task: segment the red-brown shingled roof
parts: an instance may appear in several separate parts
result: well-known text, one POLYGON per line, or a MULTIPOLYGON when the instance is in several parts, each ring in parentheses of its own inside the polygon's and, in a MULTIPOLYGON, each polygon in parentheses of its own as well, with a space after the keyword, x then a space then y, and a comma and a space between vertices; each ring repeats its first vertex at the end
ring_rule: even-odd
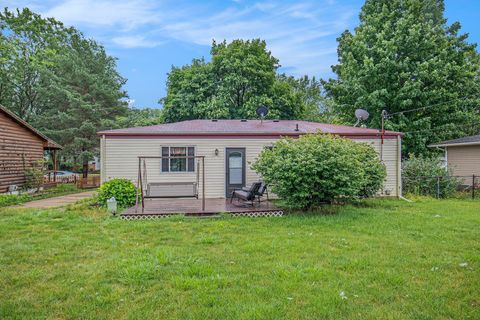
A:
POLYGON ((28 123, 22 119, 14 113, 2 105, 0 105, 0 112, 2 112, 12 119, 14 121, 29 130, 34 134, 41 138, 44 142, 44 149, 48 150, 51 149, 63 149, 63 147, 43 134, 28 123))
MULTIPOLYGON (((262 121, 258 120, 190 120, 180 122, 141 127, 118 129, 102 131, 98 132, 98 135, 114 136, 296 136, 308 133, 322 132, 344 136, 348 136, 381 137, 381 132, 377 129, 373 129, 340 125, 328 124, 313 122, 293 120, 266 120, 262 121), (298 132, 296 130, 298 124, 298 132)), ((385 137, 402 136, 401 132, 385 131, 385 137)))

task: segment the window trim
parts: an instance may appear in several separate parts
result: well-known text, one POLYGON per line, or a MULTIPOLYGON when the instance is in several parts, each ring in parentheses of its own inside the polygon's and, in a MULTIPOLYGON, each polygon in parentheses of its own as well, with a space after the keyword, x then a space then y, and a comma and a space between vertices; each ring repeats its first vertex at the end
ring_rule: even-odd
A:
MULTIPOLYGON (((168 171, 164 171, 163 168, 163 160, 165 159, 161 158, 160 168, 160 172, 163 174, 191 174, 196 172, 197 168, 195 158, 193 158, 194 160, 193 167, 193 171, 188 171, 188 158, 186 158, 187 162, 186 166, 187 166, 185 171, 171 171, 171 162, 170 164, 171 158, 166 159, 168 160, 168 171)), ((160 148, 160 155, 163 157, 163 148, 168 148, 168 156, 170 157, 171 155, 171 148, 185 148, 186 154, 187 156, 188 154, 188 148, 193 148, 193 156, 196 156, 197 150, 196 151, 196 146, 192 145, 184 145, 171 144, 167 145, 161 145, 160 148)))

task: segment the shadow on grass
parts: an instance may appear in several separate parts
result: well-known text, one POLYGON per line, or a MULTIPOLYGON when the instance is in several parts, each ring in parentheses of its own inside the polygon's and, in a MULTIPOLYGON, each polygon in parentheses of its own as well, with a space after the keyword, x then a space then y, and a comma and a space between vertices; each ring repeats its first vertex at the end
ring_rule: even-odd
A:
POLYGON ((391 210, 407 206, 414 206, 416 203, 409 203, 401 199, 390 197, 392 198, 379 198, 357 199, 351 199, 344 201, 340 201, 330 204, 324 203, 309 209, 305 209, 293 208, 287 205, 281 200, 276 200, 275 203, 278 207, 282 208, 287 215, 306 216, 327 216, 338 215, 344 212, 348 212, 350 208, 380 209, 391 210))

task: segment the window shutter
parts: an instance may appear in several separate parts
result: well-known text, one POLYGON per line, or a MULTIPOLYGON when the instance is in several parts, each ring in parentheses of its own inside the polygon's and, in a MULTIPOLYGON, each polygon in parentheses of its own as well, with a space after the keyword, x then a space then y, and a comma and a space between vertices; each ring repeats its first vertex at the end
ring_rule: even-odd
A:
MULTIPOLYGON (((167 158, 162 158, 162 162, 161 167, 162 172, 169 172, 169 159, 167 158)), ((169 147, 162 147, 162 157, 168 157, 169 155, 169 147)))
MULTIPOLYGON (((188 172, 194 172, 195 166, 195 158, 188 158, 188 163, 187 168, 188 172)), ((194 147, 188 147, 187 156, 195 156, 194 147)))

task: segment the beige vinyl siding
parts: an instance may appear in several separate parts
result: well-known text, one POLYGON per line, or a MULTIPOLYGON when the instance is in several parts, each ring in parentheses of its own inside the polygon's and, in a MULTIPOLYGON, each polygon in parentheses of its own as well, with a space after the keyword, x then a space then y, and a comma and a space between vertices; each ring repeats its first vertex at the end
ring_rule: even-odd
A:
MULTIPOLYGON (((383 147, 383 162, 385 165, 387 173, 387 177, 384 186, 383 191, 389 191, 390 195, 397 196, 397 190, 401 189, 400 183, 401 179, 399 177, 401 176, 400 169, 401 157, 400 152, 397 152, 397 139, 385 139, 383 147)), ((380 158, 381 148, 381 140, 379 139, 365 140, 367 139, 357 139, 356 142, 366 142, 373 146, 379 155, 380 158)))
MULTIPOLYGON (((161 146, 194 146, 196 156, 205 156, 205 193, 207 198, 217 198, 225 196, 225 148, 245 148, 247 165, 246 172, 246 181, 247 185, 259 179, 256 173, 249 166, 254 162, 263 148, 272 144, 277 139, 251 139, 247 138, 235 139, 206 139, 198 138, 194 139, 130 138, 106 138, 101 144, 102 158, 102 182, 115 178, 127 178, 137 184, 138 166, 138 156, 161 156, 161 146), (218 156, 215 155, 215 149, 219 150, 218 156)), ((196 182, 197 167, 195 172, 161 172, 161 164, 160 159, 149 159, 147 162, 148 182, 196 182)), ((396 139, 387 139, 384 146, 384 158, 387 168, 388 178, 385 186, 395 195, 397 170, 396 145, 396 139)), ((379 150, 380 140, 372 140, 360 139, 359 142, 372 143, 377 150, 379 150)), ((200 187, 202 183, 200 178, 200 187)))
POLYGON ((474 174, 480 176, 480 145, 475 145, 471 146, 451 146, 447 147, 447 154, 448 168, 453 171, 453 175, 462 176, 470 176, 467 178, 465 179, 465 183, 471 184, 471 179, 470 177, 474 174))

